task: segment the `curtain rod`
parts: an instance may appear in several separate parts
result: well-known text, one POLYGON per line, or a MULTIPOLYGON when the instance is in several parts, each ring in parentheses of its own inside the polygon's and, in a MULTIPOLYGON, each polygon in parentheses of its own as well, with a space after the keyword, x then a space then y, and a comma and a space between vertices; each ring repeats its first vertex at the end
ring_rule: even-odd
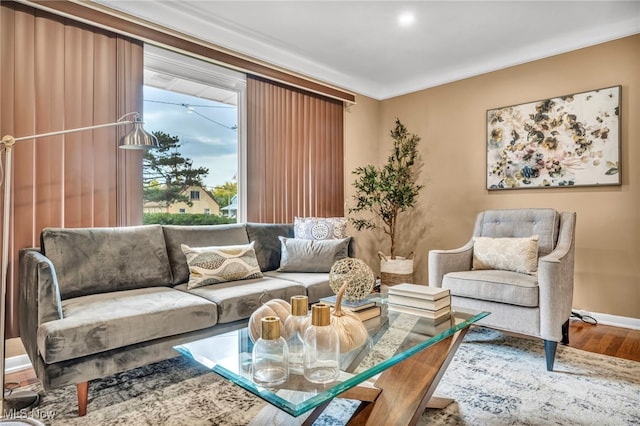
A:
POLYGON ((154 45, 209 61, 228 68, 269 79, 351 104, 355 104, 355 94, 346 91, 315 80, 277 67, 207 42, 107 7, 103 5, 83 0, 16 0, 16 2, 103 29, 139 40, 154 45))

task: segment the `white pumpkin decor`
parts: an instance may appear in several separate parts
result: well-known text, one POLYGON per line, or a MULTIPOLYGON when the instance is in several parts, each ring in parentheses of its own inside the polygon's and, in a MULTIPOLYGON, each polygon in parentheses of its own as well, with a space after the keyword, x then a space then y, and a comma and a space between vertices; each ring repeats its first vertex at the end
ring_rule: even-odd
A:
MULTIPOLYGON (((357 315, 350 310, 341 308, 343 295, 350 285, 350 282, 346 281, 338 291, 334 308, 331 317, 331 326, 336 327, 340 341, 340 353, 346 353, 363 345, 368 339, 368 332, 366 327, 357 315)), ((308 328, 311 324, 311 316, 304 321, 304 329, 308 328)))
POLYGON ((291 306, 289 302, 281 299, 272 299, 262 304, 250 317, 248 327, 250 338, 254 343, 261 337, 262 327, 261 321, 263 317, 274 316, 280 318, 280 328, 282 337, 287 341, 288 337, 284 322, 291 313, 291 306))

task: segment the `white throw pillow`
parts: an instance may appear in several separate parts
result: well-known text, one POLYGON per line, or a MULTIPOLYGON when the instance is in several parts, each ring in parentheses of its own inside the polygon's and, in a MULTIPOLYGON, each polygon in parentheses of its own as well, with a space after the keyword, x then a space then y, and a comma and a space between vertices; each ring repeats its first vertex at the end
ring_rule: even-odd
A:
POLYGON ((505 270, 529 274, 533 274, 537 272, 538 256, 538 235, 525 238, 500 238, 478 237, 474 237, 473 258, 473 270, 479 270, 492 269, 505 270))
POLYGON ((190 247, 181 243, 181 248, 187 259, 190 274, 187 288, 191 289, 203 286, 231 281, 258 278, 263 277, 256 256, 253 241, 249 244, 245 245, 215 246, 207 247, 190 247))

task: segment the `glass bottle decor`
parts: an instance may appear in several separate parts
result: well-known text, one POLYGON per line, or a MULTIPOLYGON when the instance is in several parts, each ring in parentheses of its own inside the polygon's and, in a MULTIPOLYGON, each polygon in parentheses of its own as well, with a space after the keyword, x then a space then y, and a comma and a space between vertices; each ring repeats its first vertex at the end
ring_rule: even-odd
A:
POLYGON ((308 314, 308 296, 299 295, 291 297, 291 315, 286 318, 285 325, 286 333, 289 337, 287 342, 289 353, 289 369, 291 373, 303 374, 304 348, 304 344, 303 340, 304 334, 304 322, 308 314))
POLYGON ((284 383, 288 378, 288 348, 285 340, 280 333, 280 319, 275 316, 268 316, 261 319, 261 336, 254 344, 252 360, 252 376, 255 383, 266 386, 274 386, 284 383))
POLYGON ((312 306, 311 320, 311 324, 304 333, 304 376, 308 381, 321 384, 330 382, 338 378, 339 374, 339 336, 336 328, 331 325, 330 306, 326 304, 319 303, 312 306))

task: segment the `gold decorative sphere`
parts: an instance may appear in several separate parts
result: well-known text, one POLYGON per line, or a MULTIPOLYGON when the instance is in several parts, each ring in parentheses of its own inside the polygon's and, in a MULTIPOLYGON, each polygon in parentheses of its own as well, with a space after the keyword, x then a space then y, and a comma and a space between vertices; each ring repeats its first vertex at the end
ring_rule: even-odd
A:
POLYGON ((332 267, 329 274, 329 283, 333 292, 337 294, 343 284, 347 281, 350 283, 343 296, 347 300, 351 301, 360 300, 368 296, 371 292, 375 283, 375 277, 373 272, 369 266, 362 260, 354 258, 344 258, 335 262, 332 267))

